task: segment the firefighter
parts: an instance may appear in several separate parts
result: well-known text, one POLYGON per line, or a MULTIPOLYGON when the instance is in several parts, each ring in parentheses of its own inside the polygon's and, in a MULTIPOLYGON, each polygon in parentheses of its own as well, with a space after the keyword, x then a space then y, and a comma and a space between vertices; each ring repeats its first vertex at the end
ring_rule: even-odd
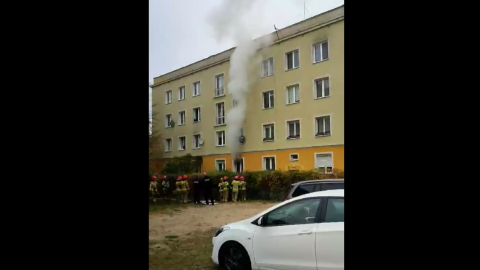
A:
POLYGON ((188 198, 189 185, 188 184, 187 180, 188 178, 186 174, 185 176, 184 174, 183 179, 181 182, 181 186, 182 202, 186 203, 188 198))
POLYGON ((169 186, 169 182, 167 180, 167 176, 165 176, 167 175, 163 176, 162 184, 163 194, 164 198, 167 198, 167 193, 169 186))
POLYGON ((227 202, 229 198, 229 187, 228 178, 226 175, 223 180, 224 180, 223 183, 224 199, 223 197, 225 203, 226 202, 227 202))
POLYGON ((204 173, 204 177, 202 185, 204 190, 204 194, 205 200, 207 205, 209 205, 209 200, 210 200, 212 207, 214 204, 214 200, 212 194, 212 182, 211 180, 206 173, 205 171, 204 173))
POLYGON ((239 183, 239 178, 237 174, 234 178, 234 180, 232 182, 232 201, 237 202, 238 198, 238 191, 240 181, 239 183))
POLYGON ((150 183, 150 190, 153 197, 153 201, 155 202, 156 201, 157 189, 157 184, 156 182, 157 178, 154 174, 151 178, 152 181, 150 183))
POLYGON ((246 183, 244 179, 244 176, 241 176, 240 179, 240 197, 242 201, 246 201, 246 183))
POLYGON ((196 204, 200 204, 200 197, 201 187, 201 183, 198 177, 199 176, 194 176, 193 183, 193 203, 196 204))
POLYGON ((224 199, 223 184, 223 178, 222 176, 219 180, 219 184, 218 185, 219 189, 219 193, 220 201, 222 202, 224 201, 223 197, 224 199))
POLYGON ((182 177, 180 176, 177 177, 176 186, 176 190, 174 192, 178 202, 180 202, 182 198, 181 197, 181 189, 182 189, 181 185, 182 177))

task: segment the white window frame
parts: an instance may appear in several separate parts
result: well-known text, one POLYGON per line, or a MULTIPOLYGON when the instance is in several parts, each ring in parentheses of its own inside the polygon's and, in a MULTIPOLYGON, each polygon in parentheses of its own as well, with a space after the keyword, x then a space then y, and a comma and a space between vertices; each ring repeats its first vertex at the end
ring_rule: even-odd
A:
POLYGON ((173 142, 172 138, 165 138, 165 148, 164 152, 172 152, 173 146, 173 142), (170 141, 170 147, 169 151, 167 148, 168 142, 169 139, 170 141))
MULTIPOLYGON (((262 61, 261 66, 262 64, 261 69, 261 73, 262 71, 261 76, 262 78, 269 77, 274 75, 274 58, 273 56, 268 58, 267 58, 262 61), (267 71, 267 75, 265 75, 264 70, 265 72, 264 67, 264 62, 269 61, 271 59, 272 64, 271 67, 271 74, 268 73, 268 70, 267 71)), ((268 67, 266 68, 268 69, 268 67)))
POLYGON ((289 154, 289 160, 292 162, 298 161, 299 159, 299 154, 297 153, 293 153, 289 154), (297 159, 292 159, 292 155, 297 155, 297 159))
POLYGON ((167 113, 165 116, 165 128, 171 128, 170 123, 173 119, 173 115, 171 113, 167 113), (170 121, 167 120, 167 116, 169 116, 170 114, 170 121))
POLYGON ((226 125, 226 119, 225 102, 223 101, 218 102, 214 103, 214 121, 214 126, 221 126, 226 125), (217 124, 217 114, 218 116, 217 108, 217 104, 221 104, 219 103, 223 103, 223 123, 221 124, 217 124))
MULTIPOLYGON (((242 173, 246 171, 245 168, 245 158, 243 157, 239 158, 242 160, 242 164, 243 164, 241 169, 243 169, 239 172, 243 172, 242 173)), ((235 172, 236 172, 235 164, 233 158, 232 160, 232 171, 235 172)))
POLYGON ((286 123, 286 130, 287 140, 296 140, 301 138, 301 133, 302 135, 301 128, 302 124, 301 123, 301 118, 297 118, 299 119, 289 119, 285 121, 286 123), (289 138, 290 134, 289 129, 289 122, 295 122, 293 121, 297 121, 299 122, 299 126, 300 130, 299 129, 299 134, 298 138, 289 138))
POLYGON ((202 146, 199 142, 198 146, 199 145, 198 147, 195 146, 196 142, 195 140, 195 136, 199 135, 200 137, 198 138, 202 139, 202 134, 200 133, 195 133, 197 134, 193 134, 192 137, 192 149, 196 150, 197 149, 201 149, 202 147, 202 146))
POLYGON ((326 155, 330 154, 332 158, 332 172, 327 172, 327 168, 325 168, 325 172, 326 174, 330 174, 334 172, 333 171, 335 167, 334 160, 334 156, 333 152, 315 152, 314 155, 314 169, 318 169, 316 162, 317 158, 316 160, 317 155, 326 155))
POLYGON ((270 155, 268 156, 262 156, 262 170, 266 171, 267 170, 266 167, 266 158, 272 158, 272 157, 274 158, 274 162, 275 170, 278 170, 277 164, 276 155, 270 155))
POLYGON ((224 166, 224 170, 222 171, 226 171, 227 170, 226 165, 226 159, 224 158, 222 159, 215 159, 215 169, 216 171, 220 171, 218 168, 217 160, 218 161, 223 161, 224 166))
POLYGON ((277 137, 276 134, 276 130, 277 130, 275 126, 275 122, 270 122, 272 123, 263 123, 262 126, 262 138, 263 142, 271 142, 275 141, 276 137, 277 137), (274 129, 273 136, 273 140, 264 140, 266 137, 266 131, 265 126, 267 126, 268 125, 273 125, 274 129))
POLYGON ((165 104, 171 104, 173 99, 173 91, 171 90, 167 90, 165 93, 165 104))
POLYGON ((196 107, 192 108, 192 121, 193 123, 197 123, 201 122, 202 107, 200 106, 198 107, 196 107), (199 117, 198 121, 194 121, 195 111, 195 109, 199 109, 199 110, 198 119, 199 117))
MULTIPOLYGON (((299 82, 297 83, 295 83, 287 85, 285 89, 285 104, 288 105, 299 104, 300 102, 300 90, 301 86, 299 82), (298 102, 289 103, 288 101, 289 93, 289 87, 293 87, 294 86, 298 86, 298 102)), ((295 94, 294 97, 296 97, 295 94)))
POLYGON ((330 52, 330 43, 328 39, 327 40, 323 40, 318 42, 313 43, 312 46, 312 62, 313 64, 323 62, 329 60, 330 52), (320 58, 322 58, 318 61, 316 61, 315 56, 315 47, 316 45, 320 45, 320 58), (326 43, 327 43, 327 46, 328 54, 326 59, 322 59, 323 57, 323 49, 321 45, 321 44, 326 43))
POLYGON ((216 130, 214 131, 215 137, 215 146, 218 147, 225 147, 226 143, 226 130, 224 129, 220 130, 216 130), (223 145, 219 145, 218 142, 218 137, 217 133, 224 131, 222 132, 224 132, 223 145))
POLYGON ((313 95, 314 99, 318 99, 329 98, 331 95, 331 78, 328 74, 327 76, 324 76, 313 79, 312 83, 313 85, 313 95), (317 80, 322 80, 322 95, 321 97, 317 97, 317 89, 316 81, 319 81, 317 80), (327 79, 328 79, 329 83, 329 95, 327 96, 325 96, 325 91, 324 80, 327 79))
POLYGON ((333 127, 333 123, 332 118, 333 118, 333 114, 325 114, 323 115, 318 115, 314 116, 314 124, 313 122, 314 132, 313 130, 314 137, 325 137, 332 136, 333 127), (317 118, 323 117, 327 117, 328 115, 330 118, 330 134, 328 135, 317 135, 317 128, 318 130, 317 123, 317 118))
POLYGON ((196 97, 201 95, 201 81, 196 81, 192 83, 192 97, 196 97), (198 93, 199 94, 195 95, 195 84, 197 84, 198 82, 198 93))
POLYGON ((225 73, 223 72, 214 75, 214 98, 220 97, 224 97, 225 95, 225 73), (222 76, 223 78, 222 82, 223 84, 221 88, 218 88, 217 82, 217 78, 219 77, 222 76))
MULTIPOLYGON (((284 55, 285 61, 284 59, 285 67, 285 71, 288 71, 298 69, 300 66, 300 48, 297 48, 290 50, 285 53, 284 55), (288 59, 287 55, 290 53, 295 52, 293 51, 298 51, 298 65, 297 67, 293 67, 290 69, 288 69, 288 59)), ((293 66, 295 62, 293 56, 292 59, 292 64, 293 66)))
POLYGON ((180 135, 182 136, 178 136, 178 151, 185 151, 187 148, 187 139, 186 135, 180 135), (185 143, 185 149, 181 149, 181 145, 180 138, 182 138, 183 136, 185 143))
POLYGON ((186 110, 182 110, 178 112, 178 126, 185 125, 186 123, 186 110), (183 112, 184 114, 184 120, 185 120, 182 124, 181 118, 181 114, 179 113, 183 112))
MULTIPOLYGON (((262 105, 262 109, 266 110, 267 109, 271 109, 275 108, 275 90, 271 89, 273 90, 267 90, 262 92, 261 95, 262 105), (263 106, 265 105, 264 98, 264 94, 270 92, 272 92, 273 98, 273 106, 266 108, 263 106)), ((269 102, 270 104, 270 99, 269 102)), ((271 103, 270 105, 272 105, 271 103)), ((270 98, 270 95, 269 96, 270 98)))
POLYGON ((186 97, 185 86, 180 86, 178 89, 178 101, 185 100, 186 97), (182 91, 181 91, 183 88, 183 97, 182 99, 182 94, 181 96, 182 91))

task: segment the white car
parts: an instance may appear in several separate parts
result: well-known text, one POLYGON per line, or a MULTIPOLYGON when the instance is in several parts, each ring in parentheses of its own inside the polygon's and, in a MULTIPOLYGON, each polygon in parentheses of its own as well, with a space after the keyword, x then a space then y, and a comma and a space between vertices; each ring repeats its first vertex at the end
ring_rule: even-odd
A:
POLYGON ((283 202, 251 218, 226 225, 218 229, 213 239, 213 246, 212 259, 215 264, 219 264, 222 268, 230 270, 314 270, 337 270, 344 269, 344 189, 340 190, 332 190, 309 193, 283 202))

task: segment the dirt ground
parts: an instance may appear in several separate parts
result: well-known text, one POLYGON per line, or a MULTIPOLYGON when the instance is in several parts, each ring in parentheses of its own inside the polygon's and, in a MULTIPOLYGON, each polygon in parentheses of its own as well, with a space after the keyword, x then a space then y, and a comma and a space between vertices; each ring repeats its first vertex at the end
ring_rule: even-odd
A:
POLYGON ((188 207, 174 208, 169 211, 163 212, 154 212, 149 214, 149 238, 152 243, 167 238, 185 238, 190 236, 194 236, 193 233, 210 231, 226 224, 242 220, 251 217, 276 204, 271 202, 246 202, 244 203, 220 203, 213 206, 201 205, 192 205, 188 207))

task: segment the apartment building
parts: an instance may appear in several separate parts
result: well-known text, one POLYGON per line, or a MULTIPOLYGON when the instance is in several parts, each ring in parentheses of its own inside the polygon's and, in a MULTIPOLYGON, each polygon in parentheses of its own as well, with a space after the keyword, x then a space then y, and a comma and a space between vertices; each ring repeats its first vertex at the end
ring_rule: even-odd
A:
POLYGON ((157 104, 153 109, 157 116, 152 127, 161 134, 164 145, 162 163, 168 162, 169 158, 190 154, 203 157, 203 171, 224 170, 257 171, 262 170, 309 170, 315 168, 328 171, 335 169, 344 170, 344 7, 341 6, 270 34, 271 45, 258 49, 257 53, 263 60, 255 74, 259 78, 249 91, 245 124, 241 134, 230 139, 226 131, 229 123, 226 118, 227 111, 236 105, 228 90, 230 59, 233 48, 174 71, 155 78, 152 90, 153 104, 157 104), (238 168, 231 158, 227 140, 241 140, 241 160, 238 168))

